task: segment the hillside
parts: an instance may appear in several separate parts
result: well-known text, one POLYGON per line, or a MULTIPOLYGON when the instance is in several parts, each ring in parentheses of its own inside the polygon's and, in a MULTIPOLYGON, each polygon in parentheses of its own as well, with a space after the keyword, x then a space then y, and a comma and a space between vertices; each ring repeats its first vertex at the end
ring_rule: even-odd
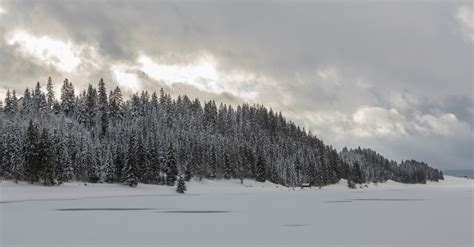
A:
POLYGON ((373 181, 382 182, 389 179, 409 183, 424 183, 429 180, 443 179, 442 173, 423 163, 411 161, 400 164, 386 159, 372 151, 344 150, 340 153, 315 136, 287 120, 279 113, 260 105, 243 104, 235 107, 210 101, 203 102, 182 95, 174 99, 163 91, 150 93, 144 91, 125 100, 118 86, 109 93, 102 78, 96 88, 89 84, 88 89, 76 94, 73 84, 66 79, 63 84, 59 102, 55 96, 50 77, 44 94, 39 81, 33 90, 25 89, 20 101, 15 92, 8 91, 0 121, 0 142, 1 178, 40 182, 48 186, 73 181, 124 183, 135 187, 138 183, 175 185, 178 178, 188 181, 193 177, 197 179, 253 179, 259 182, 267 181, 287 186, 295 186, 305 183, 320 186, 337 183, 341 178, 352 180, 358 183, 373 181))

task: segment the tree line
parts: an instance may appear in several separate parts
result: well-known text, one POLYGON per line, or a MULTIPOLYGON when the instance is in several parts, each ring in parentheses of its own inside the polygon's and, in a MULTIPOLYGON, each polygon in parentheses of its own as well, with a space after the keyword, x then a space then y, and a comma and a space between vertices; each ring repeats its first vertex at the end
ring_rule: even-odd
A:
POLYGON ((53 89, 53 82, 49 77, 44 91, 39 81, 32 90, 26 89, 20 98, 15 91, 8 90, 4 104, 0 104, 0 177, 17 181, 41 182, 46 185, 55 185, 70 181, 121 183, 135 186, 139 183, 174 185, 179 178, 180 183, 192 179, 254 179, 260 182, 269 181, 286 186, 297 186, 304 183, 320 186, 336 183, 342 178, 360 183, 369 182, 382 182, 388 179, 409 183, 423 183, 429 180, 442 179, 442 173, 421 162, 405 161, 400 164, 390 161, 368 149, 343 150, 339 153, 314 135, 283 117, 281 113, 257 104, 251 105, 245 103, 235 107, 210 100, 202 102, 198 99, 191 99, 186 95, 173 98, 162 89, 158 93, 143 91, 125 99, 119 86, 110 91, 106 89, 104 80, 100 79, 97 88, 92 85, 77 94, 71 81, 65 78, 58 100, 53 89))

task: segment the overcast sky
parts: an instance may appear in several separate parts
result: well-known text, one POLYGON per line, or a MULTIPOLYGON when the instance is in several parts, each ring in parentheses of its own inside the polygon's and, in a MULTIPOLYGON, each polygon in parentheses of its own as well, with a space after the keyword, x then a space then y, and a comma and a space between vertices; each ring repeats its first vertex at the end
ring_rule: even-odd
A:
POLYGON ((119 85, 128 93, 144 90, 156 90, 163 87, 174 95, 181 94, 233 104, 244 102, 261 103, 278 111, 337 148, 359 146, 373 148, 389 159, 416 159, 426 161, 432 166, 443 169, 473 168, 474 138, 473 130, 474 105, 473 76, 474 10, 472 2, 438 1, 283 1, 76 1, 0 1, 0 97, 10 88, 22 92, 27 87, 32 87, 36 81, 45 82, 48 76, 52 76, 58 93, 62 81, 67 77, 81 90, 89 83, 97 84, 100 77, 104 78, 109 88, 119 85))

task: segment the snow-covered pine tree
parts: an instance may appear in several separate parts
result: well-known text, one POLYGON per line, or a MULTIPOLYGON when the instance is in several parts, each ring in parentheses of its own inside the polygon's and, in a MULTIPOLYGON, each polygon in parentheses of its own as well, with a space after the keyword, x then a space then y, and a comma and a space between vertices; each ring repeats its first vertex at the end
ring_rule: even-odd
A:
POLYGON ((24 148, 24 152, 26 169, 25 169, 27 180, 33 183, 39 181, 40 172, 42 159, 40 155, 40 136, 38 128, 30 118, 26 133, 24 148))
POLYGON ((110 148, 108 148, 104 146, 103 155, 101 158, 103 159, 103 163, 105 171, 105 182, 110 183, 117 182, 116 175, 116 167, 113 162, 112 152, 111 152, 110 148))
POLYGON ((172 143, 170 143, 167 151, 166 160, 166 182, 168 186, 174 186, 176 179, 177 179, 178 171, 175 157, 175 153, 174 148, 172 143))
POLYGON ((11 102, 11 106, 12 114, 14 114, 18 113, 18 99, 16 95, 16 91, 14 90, 12 91, 11 102))
POLYGON ((182 176, 179 176, 177 187, 177 192, 180 193, 184 193, 186 190, 185 182, 182 176))
POLYGON ((111 93, 109 99, 109 107, 110 119, 114 122, 122 120, 123 116, 122 107, 123 100, 121 91, 119 87, 116 87, 111 93))
POLYGON ((125 165, 123 173, 123 179, 124 183, 132 187, 136 187, 138 183, 139 179, 137 175, 138 172, 136 160, 136 136, 132 133, 129 140, 129 146, 127 154, 125 160, 125 165))
POLYGON ((364 183, 363 176, 362 178, 362 173, 360 167, 359 162, 356 161, 353 166, 351 170, 351 173, 350 180, 356 182, 354 183, 360 184, 364 183))
POLYGON ((232 176, 231 166, 229 158, 227 154, 225 154, 224 157, 224 178, 226 179, 230 179, 232 176))
POLYGON ((6 133, 6 137, 4 141, 3 162, 3 166, 4 176, 7 178, 12 178, 16 183, 23 178, 23 174, 21 153, 21 145, 19 137, 18 139, 19 134, 19 130, 13 127, 10 131, 6 133))
POLYGON ((33 104, 31 94, 29 89, 28 88, 24 91, 22 107, 21 112, 23 115, 28 116, 32 113, 33 110, 32 107, 33 104))
POLYGON ((107 93, 105 85, 104 80, 101 78, 99 82, 98 89, 98 104, 100 119, 100 124, 101 128, 100 129, 101 137, 105 136, 107 132, 109 122, 108 115, 109 115, 107 93))
POLYGON ((74 88, 71 81, 70 83, 68 79, 65 79, 61 90, 61 108, 64 113, 67 117, 71 116, 75 110, 75 97, 74 88))
POLYGON ((43 181, 44 185, 55 185, 56 181, 55 172, 55 164, 53 158, 53 154, 52 145, 50 141, 48 130, 45 128, 43 128, 42 133, 40 137, 39 144, 39 155, 41 162, 41 169, 40 176, 43 181))
POLYGON ((86 127, 90 129, 94 127, 96 123, 96 119, 95 119, 97 112, 97 91, 90 83, 87 90, 86 100, 85 103, 86 119, 87 119, 86 123, 86 127))
POLYGON ((18 100, 16 96, 15 90, 14 89, 11 93, 10 90, 7 90, 6 96, 4 109, 4 113, 11 116, 16 114, 18 111, 18 100))
POLYGON ((265 182, 266 180, 266 174, 265 170, 266 166, 264 158, 262 154, 259 154, 256 164, 255 179, 259 182, 265 182))
POLYGON ((51 110, 53 107, 55 100, 55 95, 53 87, 53 85, 51 77, 49 77, 47 83, 47 88, 46 101, 48 109, 51 110))
POLYGON ((5 104, 5 106, 3 108, 4 113, 8 115, 10 115, 14 114, 13 110, 12 109, 12 102, 11 93, 9 89, 8 89, 6 93, 5 104))

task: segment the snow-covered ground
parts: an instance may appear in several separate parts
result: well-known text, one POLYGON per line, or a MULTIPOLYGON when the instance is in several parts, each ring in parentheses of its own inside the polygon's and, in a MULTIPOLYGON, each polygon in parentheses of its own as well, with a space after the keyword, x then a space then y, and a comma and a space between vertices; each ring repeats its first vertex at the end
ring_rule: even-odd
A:
POLYGON ((136 189, 121 185, 70 183, 57 187, 46 187, 24 183, 18 184, 7 181, 0 182, 0 246, 205 246, 414 246, 473 246, 473 218, 474 180, 446 177, 445 181, 423 185, 406 185, 391 181, 361 189, 349 190, 344 181, 327 187, 310 189, 288 188, 270 183, 260 183, 246 180, 243 185, 237 180, 205 181, 194 181, 187 183, 188 191, 183 195, 176 193, 173 187, 140 184, 136 189))

